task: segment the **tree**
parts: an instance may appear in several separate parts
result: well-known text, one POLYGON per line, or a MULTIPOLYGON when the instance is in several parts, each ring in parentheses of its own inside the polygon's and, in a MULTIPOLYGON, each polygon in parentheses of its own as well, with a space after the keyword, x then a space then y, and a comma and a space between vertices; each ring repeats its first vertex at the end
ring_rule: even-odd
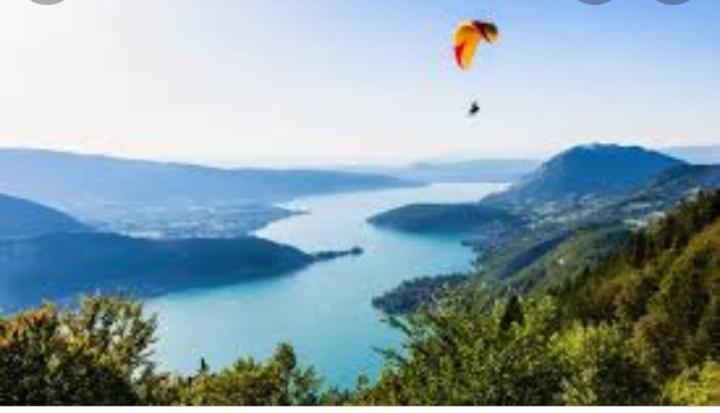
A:
POLYGON ((512 295, 507 304, 503 315, 501 321, 500 329, 506 330, 510 329, 514 323, 522 324, 524 320, 524 311, 520 300, 517 295, 512 295))
POLYGON ((584 406, 589 405, 642 405, 651 404, 656 399, 657 391, 650 382, 648 372, 634 360, 626 343, 627 338, 618 327, 605 324, 594 326, 584 326, 578 323, 565 331, 553 342, 553 349, 563 361, 564 368, 567 373, 562 382, 563 389, 561 398, 564 404, 584 406))
POLYGON ((141 304, 135 302, 100 298, 88 298, 83 300, 77 313, 58 311, 55 306, 47 304, 39 309, 26 312, 10 319, 0 321, 0 404, 27 405, 77 405, 82 404, 105 405, 129 405, 141 403, 142 396, 135 390, 154 368, 149 359, 149 348, 152 343, 156 322, 154 318, 144 318, 141 304))
POLYGON ((703 365, 694 367, 686 370, 668 384, 665 391, 665 400, 667 404, 687 406, 715 406, 720 405, 720 365, 716 362, 708 362, 703 365))
POLYGON ((558 403, 557 395, 561 392, 562 366, 549 347, 558 326, 557 310, 551 299, 545 298, 526 301, 523 321, 515 321, 505 328, 502 324, 507 305, 498 304, 486 311, 471 311, 460 309, 446 309, 410 318, 402 328, 407 334, 407 356, 387 351, 387 364, 377 385, 357 396, 360 404, 383 405, 546 405, 558 403))
POLYGON ((247 358, 237 361, 234 366, 215 373, 210 373, 208 368, 200 370, 197 375, 187 379, 188 384, 181 390, 179 404, 202 406, 267 406, 316 405, 320 397, 319 392, 320 381, 312 369, 302 369, 298 367, 295 353, 291 346, 284 344, 279 346, 274 355, 267 361, 263 363, 247 358))

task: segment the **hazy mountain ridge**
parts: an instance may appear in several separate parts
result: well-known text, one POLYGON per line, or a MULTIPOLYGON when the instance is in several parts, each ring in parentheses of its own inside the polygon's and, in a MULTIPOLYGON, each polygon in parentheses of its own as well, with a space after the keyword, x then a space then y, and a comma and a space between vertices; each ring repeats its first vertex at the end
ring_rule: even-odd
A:
POLYGON ((292 216, 294 212, 278 207, 275 203, 288 201, 303 196, 413 186, 418 184, 382 175, 316 170, 223 169, 186 164, 136 160, 29 149, 0 149, 0 192, 37 202, 63 211, 103 231, 157 238, 229 238, 247 235, 277 220, 292 216))
POLYGON ((475 182, 486 183, 505 183, 518 181, 533 171, 540 165, 539 161, 527 159, 473 159, 475 160, 452 161, 425 161, 412 164, 402 167, 357 167, 352 169, 363 172, 371 172, 407 180, 431 183, 471 183, 475 182))
POLYGON ((309 195, 410 186, 416 184, 382 175, 313 170, 229 169, 222 169, 186 164, 145 161, 37 150, 3 149, 0 153, 0 192, 52 206, 87 220, 100 221, 112 219, 123 210, 134 212, 145 209, 158 215, 199 207, 209 208, 245 205, 267 205, 309 195))
POLYGON ((705 146, 696 146, 674 147, 661 149, 659 151, 692 164, 701 165, 716 164, 720 164, 720 145, 707 145, 705 146))

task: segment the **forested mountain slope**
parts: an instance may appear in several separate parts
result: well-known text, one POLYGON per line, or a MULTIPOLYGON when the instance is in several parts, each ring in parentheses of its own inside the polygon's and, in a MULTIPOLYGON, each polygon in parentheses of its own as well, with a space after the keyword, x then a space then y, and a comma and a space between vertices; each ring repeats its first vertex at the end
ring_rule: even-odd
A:
POLYGON ((622 404, 720 404, 720 226, 720 191, 685 204, 657 224, 633 234, 626 247, 614 254, 595 270, 588 269, 580 276, 550 290, 540 289, 522 296, 510 295, 508 299, 498 299, 476 283, 471 283, 453 293, 435 310, 398 323, 409 339, 407 354, 389 353, 390 361, 378 384, 362 393, 361 400, 370 404, 435 405, 622 404))

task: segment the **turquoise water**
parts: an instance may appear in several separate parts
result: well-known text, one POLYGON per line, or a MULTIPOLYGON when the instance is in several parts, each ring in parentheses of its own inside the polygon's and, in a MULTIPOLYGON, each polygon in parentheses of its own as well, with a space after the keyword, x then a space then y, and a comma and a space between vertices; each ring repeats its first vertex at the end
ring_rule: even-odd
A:
POLYGON ((329 385, 353 386, 359 373, 375 374, 382 363, 374 348, 399 345, 400 336, 381 322, 381 315, 370 306, 372 298, 394 287, 404 280, 421 276, 467 270, 473 257, 472 251, 461 246, 459 238, 410 235, 374 228, 365 223, 368 217, 395 207, 417 202, 457 202, 474 201, 491 192, 502 189, 503 185, 485 184, 443 184, 426 187, 314 197, 298 200, 283 206, 309 212, 276 223, 259 232, 258 236, 295 246, 309 252, 348 249, 355 246, 364 247, 365 255, 317 264, 289 275, 248 282, 234 286, 172 294, 148 302, 148 309, 160 316, 160 328, 156 356, 164 368, 186 373, 195 371, 202 356, 215 368, 229 365, 240 356, 251 355, 260 358, 269 356, 279 342, 292 343, 302 361, 313 364, 329 385))

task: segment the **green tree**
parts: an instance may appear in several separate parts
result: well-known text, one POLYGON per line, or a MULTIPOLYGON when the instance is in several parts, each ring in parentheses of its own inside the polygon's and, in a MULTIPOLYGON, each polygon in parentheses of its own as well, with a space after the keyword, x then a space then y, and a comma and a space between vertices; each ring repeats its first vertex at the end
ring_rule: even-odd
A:
POLYGON ((0 321, 0 403, 18 405, 73 405, 82 404, 105 405, 129 405, 142 403, 142 396, 135 390, 152 375, 153 365, 149 358, 149 351, 156 325, 155 318, 145 318, 142 313, 142 306, 135 302, 98 298, 83 299, 78 313, 67 312, 61 313, 53 305, 47 304, 39 309, 26 312, 10 319, 0 321))
POLYGON ((509 327, 502 325, 507 305, 497 304, 488 311, 478 312, 456 309, 447 309, 409 319, 402 328, 408 336, 406 356, 388 351, 388 363, 376 386, 359 395, 359 403, 377 405, 542 405, 556 404, 561 390, 562 368, 560 361, 550 350, 550 344, 558 327, 557 312, 552 300, 546 298, 522 303, 525 311, 522 321, 513 322, 509 327))
POLYGON ((268 361, 262 363, 249 358, 239 360, 231 367, 216 373, 210 373, 208 368, 200 370, 197 375, 188 379, 188 384, 182 389, 179 404, 203 406, 267 406, 312 405, 317 404, 320 398, 319 389, 321 383, 312 369, 302 369, 298 367, 294 350, 288 344, 282 344, 268 361))
POLYGON ((668 384, 665 391, 665 403, 686 406, 716 406, 720 405, 720 365, 716 362, 708 362, 703 365, 694 367, 686 370, 668 384))
POLYGON ((563 361, 566 373, 562 385, 563 389, 561 398, 564 404, 573 405, 641 405, 650 404, 657 399, 657 392, 649 379, 649 374, 634 359, 627 344, 627 338, 618 327, 605 324, 594 326, 586 326, 575 324, 558 337, 553 344, 553 349, 563 361))

